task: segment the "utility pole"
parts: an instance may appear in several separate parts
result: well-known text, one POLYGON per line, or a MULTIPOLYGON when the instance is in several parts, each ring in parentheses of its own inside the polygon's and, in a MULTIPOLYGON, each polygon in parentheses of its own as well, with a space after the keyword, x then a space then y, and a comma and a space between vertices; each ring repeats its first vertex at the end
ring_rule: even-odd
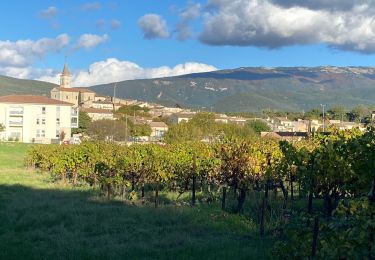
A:
POLYGON ((128 127, 127 122, 127 114, 125 114, 125 124, 126 122, 125 127, 125 144, 127 144, 128 136, 128 129, 127 125, 128 127))
MULTIPOLYGON (((117 82, 115 82, 113 90, 113 97, 112 101, 113 107, 113 117, 115 116, 115 100, 116 92, 117 82)), ((115 139, 115 118, 113 118, 113 133, 112 141, 116 140, 115 139)))
POLYGON ((325 105, 321 104, 320 104, 322 107, 323 113, 322 117, 323 115, 323 134, 325 131, 325 106, 327 105, 323 104, 325 105))

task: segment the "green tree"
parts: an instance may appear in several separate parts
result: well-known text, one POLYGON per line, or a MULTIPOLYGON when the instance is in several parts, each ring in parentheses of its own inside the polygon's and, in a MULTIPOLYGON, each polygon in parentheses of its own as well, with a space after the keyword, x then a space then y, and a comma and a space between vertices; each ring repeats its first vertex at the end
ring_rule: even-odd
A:
POLYGON ((246 126, 251 128, 252 129, 258 134, 260 134, 262 132, 267 132, 271 131, 270 127, 264 122, 260 120, 256 120, 248 122, 246 126))
POLYGON ((133 116, 146 117, 150 117, 152 116, 148 113, 150 109, 148 108, 144 108, 137 105, 129 105, 127 106, 123 106, 119 108, 116 112, 116 114, 119 114, 133 116))
POLYGON ((78 128, 73 128, 72 131, 73 134, 82 133, 86 133, 87 129, 89 128, 92 121, 88 114, 86 112, 80 111, 79 112, 79 119, 78 128))
POLYGON ((150 126, 147 124, 132 124, 134 123, 130 124, 130 132, 131 136, 135 137, 144 136, 150 136, 152 131, 150 126))
POLYGON ((315 108, 311 109, 312 110, 306 112, 304 118, 305 119, 321 119, 321 114, 322 112, 320 108, 315 108))
POLYGON ((367 107, 363 105, 358 105, 352 109, 350 113, 351 118, 351 121, 360 122, 369 112, 367 107))
POLYGON ((125 136, 129 136, 130 130, 129 128, 126 128, 125 122, 118 120, 110 120, 107 119, 103 120, 99 120, 92 122, 87 130, 87 132, 93 139, 98 140, 112 140, 121 141, 125 140, 125 136))
POLYGON ((347 114, 346 116, 347 111, 346 110, 343 106, 337 105, 332 107, 327 111, 327 114, 329 114, 330 119, 340 120, 344 121, 347 120, 347 114))

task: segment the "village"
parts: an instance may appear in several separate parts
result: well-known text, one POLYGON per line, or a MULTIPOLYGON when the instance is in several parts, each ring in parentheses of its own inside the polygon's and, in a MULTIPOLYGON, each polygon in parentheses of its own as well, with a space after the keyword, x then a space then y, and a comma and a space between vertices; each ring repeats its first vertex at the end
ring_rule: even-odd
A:
MULTIPOLYGON (((113 96, 102 96, 87 88, 71 87, 71 80, 72 76, 66 63, 60 77, 60 86, 52 89, 49 98, 44 96, 20 95, 0 96, 0 122, 2 126, 0 134, 0 140, 24 142, 29 143, 71 143, 78 144, 85 138, 83 134, 73 130, 79 127, 80 113, 85 112, 92 122, 104 120, 118 120, 121 115, 117 112, 122 108, 131 107, 135 112, 126 114, 126 124, 143 125, 152 129, 149 135, 126 136, 124 141, 128 143, 139 142, 145 143, 156 142, 163 142, 163 136, 168 130, 170 124, 178 124, 189 121, 202 111, 178 107, 167 107, 159 104, 129 99, 124 99, 113 96), (161 118, 168 120, 157 120, 161 118)), ((312 120, 291 120, 286 117, 251 118, 236 116, 231 116, 221 113, 215 113, 215 122, 243 126, 252 121, 260 121, 267 125, 270 130, 261 132, 261 137, 269 137, 284 140, 299 140, 308 137, 310 133, 319 132, 326 132, 332 126, 340 130, 357 128, 364 132, 365 128, 364 124, 353 122, 346 122, 339 120, 316 119, 312 120)), ((107 132, 106 140, 111 140, 111 133, 107 132)))

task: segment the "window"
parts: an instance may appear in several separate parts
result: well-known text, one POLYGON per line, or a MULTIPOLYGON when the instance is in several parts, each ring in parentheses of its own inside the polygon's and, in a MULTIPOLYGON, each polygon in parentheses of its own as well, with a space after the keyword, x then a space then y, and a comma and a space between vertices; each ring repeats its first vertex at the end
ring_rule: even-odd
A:
POLYGON ((38 117, 36 120, 36 124, 39 125, 40 123, 40 119, 38 117))
POLYGON ((55 93, 54 98, 57 98, 57 95, 55 93))
POLYGON ((68 96, 66 96, 66 99, 68 99, 68 96))
POLYGON ((60 125, 60 118, 56 118, 56 125, 60 125))
POLYGON ((42 125, 45 125, 46 123, 46 119, 43 118, 41 122, 42 122, 42 125))
POLYGON ((41 129, 38 129, 36 135, 36 137, 45 137, 45 130, 41 129))
POLYGON ((73 124, 77 124, 78 122, 78 118, 74 117, 71 118, 71 123, 73 124))
POLYGON ((60 131, 58 130, 56 130, 56 138, 59 138, 60 136, 60 131))
POLYGON ((42 114, 46 114, 46 107, 42 107, 42 114))
POLYGON ((78 96, 75 96, 75 99, 78 100, 78 96))

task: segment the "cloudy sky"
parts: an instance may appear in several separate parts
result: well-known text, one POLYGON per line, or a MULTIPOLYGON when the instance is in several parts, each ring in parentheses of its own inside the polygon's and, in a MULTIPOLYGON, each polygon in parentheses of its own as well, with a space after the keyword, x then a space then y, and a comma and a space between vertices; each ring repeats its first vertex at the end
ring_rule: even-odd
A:
POLYGON ((253 66, 275 67, 280 66, 375 66, 375 0, 191 0, 125 0, 87 1, 75 0, 53 1, 42 0, 34 1, 13 0, 2 2, 2 9, 0 33, 0 75, 43 80, 57 83, 59 74, 66 58, 74 77, 74 85, 79 86, 88 86, 96 84, 131 79, 160 77, 230 68, 253 66))

